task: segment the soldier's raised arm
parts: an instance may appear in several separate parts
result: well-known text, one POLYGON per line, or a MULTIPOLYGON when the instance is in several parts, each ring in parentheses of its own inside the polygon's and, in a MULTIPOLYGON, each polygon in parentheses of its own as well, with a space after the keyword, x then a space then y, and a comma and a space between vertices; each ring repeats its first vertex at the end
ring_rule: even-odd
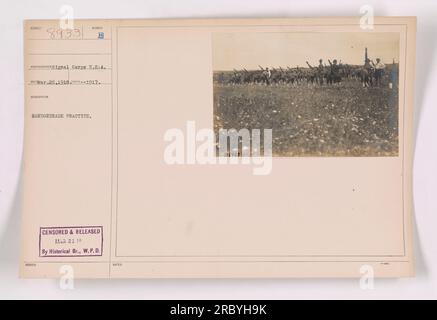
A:
POLYGON ((313 68, 309 63, 307 60, 306 63, 309 67, 311 70, 313 68))

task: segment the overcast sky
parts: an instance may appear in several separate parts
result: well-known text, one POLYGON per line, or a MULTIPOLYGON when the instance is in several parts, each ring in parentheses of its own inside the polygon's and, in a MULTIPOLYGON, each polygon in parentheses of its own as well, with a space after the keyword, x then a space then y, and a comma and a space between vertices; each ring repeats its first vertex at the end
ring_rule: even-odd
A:
POLYGON ((399 33, 392 33, 360 32, 362 33, 218 33, 213 35, 213 70, 220 71, 245 68, 250 69, 258 69, 258 65, 272 67, 286 67, 306 66, 307 59, 313 65, 317 65, 321 57, 327 65, 329 60, 337 59, 349 64, 363 64, 365 47, 367 47, 369 58, 375 60, 378 56, 384 63, 390 63, 394 60, 399 63, 399 33))

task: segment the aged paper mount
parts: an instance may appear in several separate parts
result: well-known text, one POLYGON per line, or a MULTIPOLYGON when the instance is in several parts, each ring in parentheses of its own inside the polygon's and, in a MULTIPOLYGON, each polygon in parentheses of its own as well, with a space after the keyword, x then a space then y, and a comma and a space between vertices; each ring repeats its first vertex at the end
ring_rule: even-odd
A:
POLYGON ((79 278, 244 277, 359 277, 366 273, 378 277, 403 277, 415 275, 412 241, 412 130, 416 21, 414 17, 378 17, 371 29, 360 27, 360 18, 281 19, 129 20, 75 20, 68 29, 61 28, 58 20, 30 20, 24 22, 25 100, 24 193, 20 276, 27 278, 59 277, 71 270, 79 278))

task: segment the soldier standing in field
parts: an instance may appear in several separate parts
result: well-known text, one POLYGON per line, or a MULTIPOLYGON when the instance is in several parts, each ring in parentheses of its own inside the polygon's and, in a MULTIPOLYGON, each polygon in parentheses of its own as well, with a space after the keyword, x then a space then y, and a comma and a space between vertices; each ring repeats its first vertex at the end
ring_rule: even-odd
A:
POLYGON ((335 59, 331 62, 328 58, 328 61, 330 65, 330 72, 328 76, 328 84, 339 83, 341 82, 341 78, 339 73, 340 69, 339 65, 337 64, 337 60, 335 59))
POLYGON ((269 68, 267 66, 263 73, 264 75, 265 81, 267 85, 270 85, 271 72, 269 68))
POLYGON ((380 58, 377 58, 376 60, 376 64, 372 61, 371 60, 374 69, 375 71, 375 82, 378 87, 381 83, 381 80, 384 73, 385 65, 385 64, 381 62, 380 58))
POLYGON ((392 88, 397 86, 398 84, 398 67, 397 67, 394 59, 393 58, 393 62, 390 69, 390 79, 389 88, 392 89, 392 88))
POLYGON ((309 67, 310 69, 315 71, 316 73, 316 79, 319 85, 323 85, 324 79, 325 67, 322 59, 319 59, 319 64, 316 68, 310 65, 308 61, 306 61, 306 63, 309 67))
POLYGON ((365 61, 365 63, 361 70, 361 78, 362 84, 364 88, 369 87, 372 83, 372 67, 370 64, 370 59, 366 58, 365 61))
POLYGON ((324 81, 325 71, 325 67, 323 63, 323 59, 319 59, 319 64, 317 68, 318 80, 319 84, 322 85, 323 85, 324 81))

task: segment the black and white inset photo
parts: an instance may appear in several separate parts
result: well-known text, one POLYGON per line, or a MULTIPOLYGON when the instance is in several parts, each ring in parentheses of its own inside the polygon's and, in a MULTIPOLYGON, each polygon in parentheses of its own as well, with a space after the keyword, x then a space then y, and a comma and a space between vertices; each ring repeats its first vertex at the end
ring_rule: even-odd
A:
POLYGON ((384 32, 294 33, 217 33, 213 35, 214 130, 217 136, 220 129, 234 130, 272 129, 272 142, 273 156, 280 157, 323 156, 398 156, 399 132, 398 100, 399 80, 399 34, 384 32))

